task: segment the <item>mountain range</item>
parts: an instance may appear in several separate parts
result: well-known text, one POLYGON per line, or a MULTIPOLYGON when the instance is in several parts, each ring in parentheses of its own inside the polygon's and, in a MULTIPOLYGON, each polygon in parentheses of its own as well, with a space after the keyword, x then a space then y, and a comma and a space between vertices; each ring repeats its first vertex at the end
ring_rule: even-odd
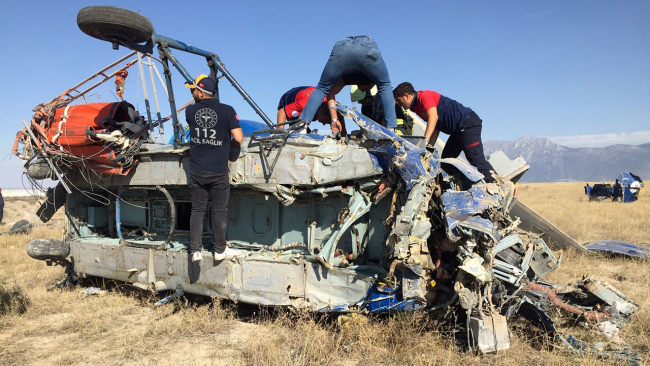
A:
POLYGON ((571 148, 554 143, 548 139, 527 136, 523 136, 514 141, 484 141, 484 148, 486 156, 501 149, 511 160, 521 155, 532 168, 522 177, 521 182, 568 182, 572 181, 593 182, 613 182, 623 172, 631 172, 645 180, 650 180, 650 143, 639 145, 614 145, 597 148, 571 148))

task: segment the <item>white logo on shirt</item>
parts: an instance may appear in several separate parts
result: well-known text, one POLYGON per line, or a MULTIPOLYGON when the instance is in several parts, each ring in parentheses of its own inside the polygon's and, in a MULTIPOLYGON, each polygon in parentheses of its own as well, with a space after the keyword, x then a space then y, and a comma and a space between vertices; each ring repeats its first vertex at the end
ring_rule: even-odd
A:
POLYGON ((218 118, 216 113, 210 108, 204 108, 197 111, 195 115, 195 120, 198 125, 204 128, 210 128, 215 126, 217 122, 218 118))

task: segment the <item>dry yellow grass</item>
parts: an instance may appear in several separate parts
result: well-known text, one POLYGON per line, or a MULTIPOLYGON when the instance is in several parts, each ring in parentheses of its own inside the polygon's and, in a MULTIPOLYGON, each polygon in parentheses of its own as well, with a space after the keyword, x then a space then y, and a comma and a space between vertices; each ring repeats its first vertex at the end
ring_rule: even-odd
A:
MULTIPOLYGON (((0 365, 365 365, 454 365, 458 364, 479 365, 578 365, 611 364, 590 356, 578 357, 559 348, 550 347, 543 333, 533 329, 525 322, 514 324, 510 350, 494 355, 482 356, 456 351, 449 337, 438 331, 423 314, 405 314, 359 321, 340 330, 332 318, 255 309, 255 314, 245 314, 232 305, 183 303, 154 308, 152 298, 129 290, 125 287, 108 285, 109 293, 101 297, 78 297, 78 290, 46 290, 64 275, 60 267, 47 267, 44 262, 32 260, 25 253, 25 246, 31 239, 60 236, 60 226, 39 228, 27 236, 0 236, 0 292, 9 293, 10 300, 0 316, 0 365)), ((580 184, 524 184, 519 189, 519 198, 581 242, 602 239, 615 239, 648 244, 650 195, 642 193, 641 201, 632 204, 598 203, 587 202, 580 184)), ((647 262, 564 253, 562 267, 548 278, 559 283, 573 282, 585 275, 591 275, 608 281, 618 287, 641 305, 641 310, 620 334, 625 346, 647 353, 650 348, 650 273, 647 262)), ((15 221, 34 207, 30 202, 13 201, 8 203, 5 221, 15 221)), ((585 330, 570 327, 567 333, 594 340, 606 340, 585 330)), ((0 231, 9 229, 5 224, 0 231)))
POLYGON ((646 189, 641 189, 639 201, 624 204, 609 201, 595 202, 589 202, 587 197, 584 193, 584 183, 565 183, 541 184, 520 184, 518 191, 518 196, 520 200, 559 227, 565 232, 581 243, 604 239, 621 240, 650 247, 650 192, 646 189))

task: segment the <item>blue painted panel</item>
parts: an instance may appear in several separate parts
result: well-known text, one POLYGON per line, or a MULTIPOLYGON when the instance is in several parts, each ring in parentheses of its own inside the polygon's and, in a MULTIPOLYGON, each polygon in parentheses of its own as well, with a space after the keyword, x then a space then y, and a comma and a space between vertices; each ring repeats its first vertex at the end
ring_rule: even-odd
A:
POLYGON ((371 312, 376 313, 391 311, 410 311, 419 309, 423 307, 423 304, 418 303, 415 299, 403 299, 401 286, 398 286, 394 289, 380 285, 373 285, 368 294, 362 303, 362 308, 366 309, 371 312))
POLYGON ((267 199, 262 195, 253 193, 249 195, 231 194, 228 209, 227 239, 267 245, 273 245, 278 243, 279 209, 279 202, 274 199, 267 199))
POLYGON ((253 232, 258 235, 267 235, 270 231, 272 226, 273 220, 269 207, 266 205, 257 205, 253 207, 252 212, 253 212, 252 219, 253 232))
POLYGON ((590 251, 599 252, 604 252, 645 259, 650 259, 650 248, 630 243, 620 241, 608 240, 603 240, 586 244, 585 248, 590 251))
POLYGON ((289 207, 281 206, 281 245, 284 245, 296 242, 301 243, 308 243, 308 230, 309 206, 308 202, 303 202, 295 201, 289 207))

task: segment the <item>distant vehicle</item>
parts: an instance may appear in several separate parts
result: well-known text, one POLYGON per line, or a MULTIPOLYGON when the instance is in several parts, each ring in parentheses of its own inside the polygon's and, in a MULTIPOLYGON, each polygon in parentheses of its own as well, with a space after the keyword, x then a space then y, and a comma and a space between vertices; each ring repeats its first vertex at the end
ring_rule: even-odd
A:
POLYGON ((591 187, 588 183, 585 187, 585 193, 589 198, 590 201, 601 201, 606 200, 619 201, 625 203, 633 202, 638 200, 640 190, 644 185, 642 180, 640 177, 629 172, 623 172, 617 180, 618 185, 615 183, 614 185, 606 183, 595 184, 591 187))

